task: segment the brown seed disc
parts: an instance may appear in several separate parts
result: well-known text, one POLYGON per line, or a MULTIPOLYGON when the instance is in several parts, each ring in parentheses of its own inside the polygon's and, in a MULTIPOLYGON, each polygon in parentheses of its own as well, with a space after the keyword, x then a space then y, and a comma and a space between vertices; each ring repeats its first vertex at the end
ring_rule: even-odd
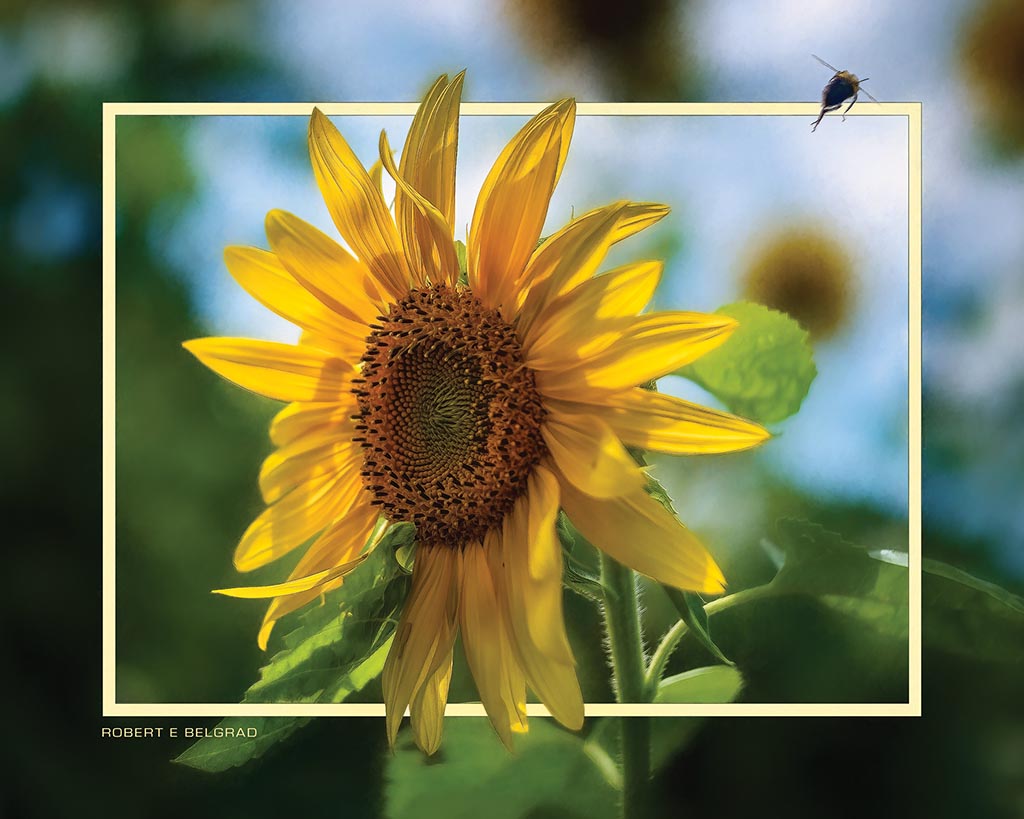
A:
POLYGON ((368 338, 361 378, 354 391, 360 408, 358 427, 364 455, 363 483, 390 520, 414 522, 421 542, 456 547, 481 538, 487 530, 497 527, 525 488, 530 471, 547 451, 539 431, 544 412, 532 371, 525 366, 521 346, 513 328, 494 310, 486 309, 471 292, 440 285, 410 292, 404 300, 392 305, 368 338))

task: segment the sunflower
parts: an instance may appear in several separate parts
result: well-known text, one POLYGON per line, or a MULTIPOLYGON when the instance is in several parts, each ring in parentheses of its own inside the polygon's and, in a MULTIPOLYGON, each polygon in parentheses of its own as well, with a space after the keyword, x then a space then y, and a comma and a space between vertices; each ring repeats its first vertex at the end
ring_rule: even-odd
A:
POLYGON ((303 329, 297 346, 235 337, 187 341, 184 346, 214 372, 251 391, 289 403, 271 422, 270 437, 277 448, 262 465, 258 482, 268 507, 246 530, 233 557, 239 571, 256 569, 310 543, 285 584, 228 590, 238 596, 272 598, 257 640, 264 649, 274 622, 340 585, 383 525, 412 521, 417 541, 412 581, 382 675, 387 733, 392 744, 407 706, 417 744, 431 754, 439 744, 457 633, 489 718, 504 743, 525 727, 527 685, 565 727, 579 729, 585 711, 562 615, 562 554, 555 523, 561 508, 587 539, 616 560, 670 586, 714 594, 724 590, 723 575, 703 545, 646 491, 647 478, 626 447, 678 454, 727 452, 752 447, 768 436, 754 423, 639 387, 719 346, 735 327, 728 317, 687 312, 641 313, 659 281, 662 264, 646 260, 594 276, 611 246, 664 218, 666 206, 622 201, 586 213, 539 243, 551 195, 566 159, 575 119, 575 101, 558 101, 531 119, 503 149, 482 185, 467 238, 467 277, 462 277, 453 231, 459 110, 463 77, 437 79, 413 119, 397 168, 385 134, 380 135, 380 161, 397 185, 392 216, 375 173, 367 172, 336 128, 318 109, 312 113, 308 138, 313 170, 333 221, 351 252, 296 216, 277 210, 267 214, 266 229, 271 251, 231 246, 224 255, 231 274, 254 298, 303 329))

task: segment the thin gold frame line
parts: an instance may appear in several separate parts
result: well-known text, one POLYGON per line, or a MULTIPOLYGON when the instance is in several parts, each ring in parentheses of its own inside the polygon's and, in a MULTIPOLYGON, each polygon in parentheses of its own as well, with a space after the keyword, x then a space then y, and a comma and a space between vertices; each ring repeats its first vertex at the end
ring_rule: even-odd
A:
MULTIPOLYGON (((114 115, 155 116, 307 116, 315 106, 327 115, 384 116, 413 116, 419 103, 391 102, 342 103, 320 102, 300 102, 296 103, 104 103, 104 111, 112 111, 114 115)), ((680 116, 817 116, 821 104, 800 102, 728 103, 633 103, 577 102, 577 114, 588 116, 680 116)), ((481 116, 534 115, 545 107, 545 103, 520 102, 484 103, 463 102, 460 109, 460 115, 481 116)), ((886 102, 882 103, 864 103, 847 113, 846 117, 910 115, 920 111, 920 104, 912 102, 886 102)), ((842 116, 837 112, 827 116, 842 116)))
MULTIPOLYGON (((106 717, 315 715, 328 716, 382 716, 383 704, 175 704, 117 703, 116 696, 115 447, 115 263, 116 241, 115 200, 116 117, 120 115, 195 116, 292 116, 307 115, 315 103, 105 103, 103 107, 103 470, 103 645, 102 714, 106 717)), ((909 613, 908 699, 907 703, 790 704, 586 704, 585 711, 588 716, 921 716, 921 222, 921 104, 914 102, 865 105, 848 116, 906 116, 908 120, 908 422, 908 557, 909 613)), ((815 116, 820 106, 812 103, 578 103, 578 114, 605 116, 815 116)), ((418 103, 316 103, 327 114, 364 116, 413 115, 418 103)), ((464 103, 460 112, 467 115, 531 115, 543 109, 545 103, 464 103)), ((485 716, 481 704, 449 703, 445 713, 452 716, 485 716)), ((545 706, 530 704, 528 714, 548 716, 545 706)))

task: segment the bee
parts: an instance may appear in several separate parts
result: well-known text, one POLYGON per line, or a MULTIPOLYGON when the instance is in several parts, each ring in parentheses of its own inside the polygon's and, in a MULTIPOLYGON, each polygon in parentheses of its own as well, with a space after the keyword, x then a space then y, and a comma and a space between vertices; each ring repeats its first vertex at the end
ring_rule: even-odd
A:
POLYGON ((811 56, 824 66, 835 72, 833 76, 823 89, 821 112, 810 129, 814 132, 826 113, 839 109, 846 100, 852 98, 843 115, 843 120, 856 101, 859 93, 863 92, 868 98, 877 103, 875 98, 860 86, 870 78, 860 79, 855 75, 845 70, 839 70, 829 64, 816 55, 811 56))

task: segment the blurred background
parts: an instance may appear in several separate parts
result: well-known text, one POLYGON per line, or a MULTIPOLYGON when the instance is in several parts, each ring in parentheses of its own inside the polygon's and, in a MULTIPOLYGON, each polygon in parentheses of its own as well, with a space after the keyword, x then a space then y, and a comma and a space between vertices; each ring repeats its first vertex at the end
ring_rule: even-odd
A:
MULTIPOLYGON (((870 79, 866 88, 882 101, 922 101, 924 119, 924 552, 1019 593, 1024 589, 1022 492, 1024 363, 1016 325, 1024 303, 1024 7, 1011 0, 922 3, 770 3, 646 0, 629 7, 573 0, 350 4, 313 0, 23 3, 9 0, 0 12, 0 210, 10 302, 3 376, 15 399, 3 402, 11 534, 8 570, 15 667, 7 816, 105 815, 115 800, 143 815, 242 815, 327 809, 345 816, 397 815, 388 797, 389 761, 379 720, 321 720, 246 768, 213 777, 169 763, 188 741, 100 741, 100 588, 100 106, 103 101, 415 101, 436 74, 468 68, 468 100, 817 101, 830 75, 810 54, 870 79)), ((905 547, 906 514, 905 127, 897 118, 827 118, 812 136, 809 119, 581 120, 549 225, 618 197, 671 203, 672 218, 622 249, 624 257, 668 260, 658 306, 702 310, 745 297, 787 310, 813 334, 819 375, 802 410, 757 454, 656 464, 683 516, 720 554, 734 589, 763 583, 774 570, 759 545, 780 515, 807 517, 874 548, 905 547)), ((262 215, 277 206, 329 227, 307 164, 301 118, 125 118, 118 126, 117 251, 118 698, 138 702, 237 701, 264 659, 254 644, 260 606, 214 598, 208 589, 236 583, 229 556, 238 537, 261 506, 254 480, 274 407, 220 381, 183 354, 179 341, 216 332, 286 339, 292 331, 237 290, 220 261, 224 244, 263 244, 262 215)), ((1024 678, 1020 654, 997 662, 927 648, 922 719, 675 721, 686 737, 655 783, 664 813, 745 815, 768 808, 793 814, 1024 816, 1024 678)), ((905 697, 906 675, 857 624, 793 601, 762 612, 775 625, 765 645, 747 646, 743 621, 719 627, 746 676, 745 701, 898 701, 905 697)), ((458 222, 468 222, 479 181, 517 121, 474 117, 463 124, 458 222)), ((567 604, 588 700, 609 700, 596 614, 572 595, 567 604)), ((367 163, 380 126, 399 144, 408 119, 337 119, 367 163)), ((670 621, 668 605, 653 590, 647 598, 652 637, 670 621)), ((465 674, 455 680, 452 699, 473 698, 465 674)), ((674 671, 698 662, 684 647, 674 671)), ((665 388, 701 398, 681 380, 665 388)))

